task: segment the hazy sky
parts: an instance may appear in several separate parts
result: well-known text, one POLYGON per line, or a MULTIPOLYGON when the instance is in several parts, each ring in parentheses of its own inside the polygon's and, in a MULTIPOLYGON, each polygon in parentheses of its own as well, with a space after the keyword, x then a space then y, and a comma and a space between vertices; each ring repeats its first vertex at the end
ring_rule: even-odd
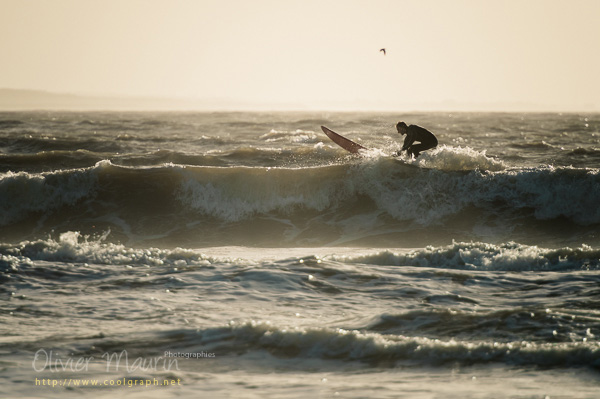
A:
POLYGON ((269 107, 286 107, 374 109, 418 109, 447 108, 448 104, 471 109, 497 107, 512 104, 556 110, 600 109, 600 0, 406 0, 385 1, 319 0, 188 0, 0 0, 0 87, 84 94, 183 97, 206 99, 220 98, 269 107), (378 49, 386 47, 386 57, 378 49))

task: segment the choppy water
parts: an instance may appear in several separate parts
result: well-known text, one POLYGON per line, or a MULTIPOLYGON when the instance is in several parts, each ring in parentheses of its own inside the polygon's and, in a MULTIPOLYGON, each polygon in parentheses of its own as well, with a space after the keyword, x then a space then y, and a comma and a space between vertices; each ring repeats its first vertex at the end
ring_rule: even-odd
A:
POLYGON ((0 353, 2 386, 9 396, 188 396, 201 390, 211 397, 513 397, 597 397, 600 365, 600 237, 600 115, 564 114, 199 113, 30 113, 0 113, 0 353), (398 149, 402 140, 393 127, 399 119, 426 127, 437 135, 441 146, 405 164, 387 155, 398 149), (347 154, 320 132, 323 124, 371 149, 359 157, 347 154), (174 387, 138 387, 153 379, 179 381, 174 387), (102 387, 81 386, 97 379, 102 387))

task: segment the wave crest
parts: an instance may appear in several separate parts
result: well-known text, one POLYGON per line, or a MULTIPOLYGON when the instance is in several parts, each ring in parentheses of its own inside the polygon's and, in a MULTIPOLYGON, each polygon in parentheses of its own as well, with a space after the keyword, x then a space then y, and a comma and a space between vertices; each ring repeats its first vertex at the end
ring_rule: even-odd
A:
POLYGON ((503 161, 487 156, 486 151, 477 151, 469 147, 455 147, 443 145, 422 154, 416 159, 415 163, 423 167, 448 171, 468 171, 472 170, 491 171, 501 171, 509 168, 503 161))
POLYGON ((394 366, 399 363, 407 362, 411 364, 442 365, 448 362, 465 364, 499 362, 511 364, 544 366, 549 367, 582 366, 599 366, 600 347, 596 344, 577 342, 560 343, 508 342, 473 342, 450 339, 445 340, 397 335, 384 335, 353 330, 322 328, 278 327, 270 323, 253 320, 241 323, 231 322, 228 327, 200 330, 199 335, 200 344, 212 351, 230 350, 235 352, 253 350, 265 350, 279 356, 299 358, 313 358, 349 361, 358 361, 373 364, 394 366))
POLYGON ((457 242, 450 245, 442 247, 429 246, 425 248, 404 253, 396 253, 388 251, 383 251, 378 253, 354 257, 334 256, 332 260, 350 263, 362 263, 380 265, 410 266, 439 268, 475 270, 514 271, 555 271, 600 269, 600 250, 583 244, 580 248, 572 248, 548 249, 535 246, 529 246, 512 242, 496 245, 488 243, 474 242, 469 243, 457 242))

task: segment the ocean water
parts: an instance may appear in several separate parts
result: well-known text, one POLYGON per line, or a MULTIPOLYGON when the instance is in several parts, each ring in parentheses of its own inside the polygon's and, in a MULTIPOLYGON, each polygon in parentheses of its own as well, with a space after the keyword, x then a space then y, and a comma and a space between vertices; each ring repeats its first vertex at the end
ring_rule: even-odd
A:
POLYGON ((600 114, 432 113, 122 113, 0 112, 0 391, 3 397, 52 398, 56 397, 359 398, 598 398, 600 389, 600 114), (416 159, 400 161, 389 156, 403 144, 393 125, 400 120, 430 129, 441 144, 416 159), (322 124, 370 148, 358 157, 345 152, 320 132, 322 124))

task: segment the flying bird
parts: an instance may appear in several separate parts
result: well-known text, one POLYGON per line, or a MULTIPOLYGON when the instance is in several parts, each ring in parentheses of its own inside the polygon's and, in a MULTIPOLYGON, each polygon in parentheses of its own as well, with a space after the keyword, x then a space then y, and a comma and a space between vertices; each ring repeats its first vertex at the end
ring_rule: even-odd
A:
POLYGON ((380 49, 379 51, 383 52, 383 55, 386 55, 386 49, 384 48, 380 49))

